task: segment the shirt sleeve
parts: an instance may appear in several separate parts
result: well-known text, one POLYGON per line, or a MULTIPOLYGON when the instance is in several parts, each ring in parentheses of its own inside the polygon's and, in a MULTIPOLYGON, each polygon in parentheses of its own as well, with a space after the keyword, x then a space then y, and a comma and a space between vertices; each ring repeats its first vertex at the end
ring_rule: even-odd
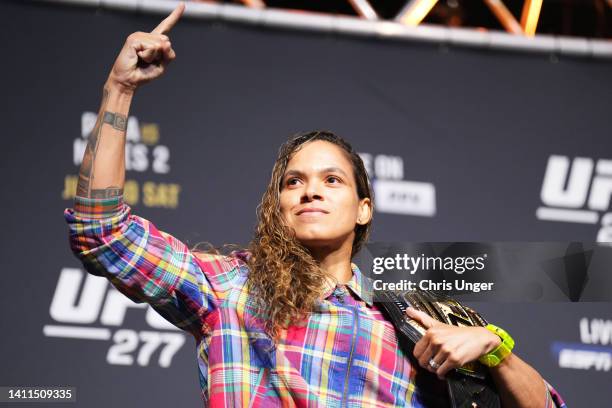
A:
POLYGON ((131 209, 120 197, 109 199, 94 199, 75 197, 74 208, 65 209, 64 215, 69 227, 69 238, 71 249, 90 274, 105 277, 122 293, 137 303, 147 302, 166 319, 176 326, 200 337, 206 328, 204 322, 206 317, 218 307, 219 301, 231 287, 232 282, 239 272, 240 264, 239 259, 218 255, 194 255, 185 244, 171 235, 159 230, 150 221, 132 214, 131 209))
POLYGON ((555 388, 546 381, 544 381, 547 389, 546 408, 567 408, 566 404, 559 393, 555 389, 555 388))

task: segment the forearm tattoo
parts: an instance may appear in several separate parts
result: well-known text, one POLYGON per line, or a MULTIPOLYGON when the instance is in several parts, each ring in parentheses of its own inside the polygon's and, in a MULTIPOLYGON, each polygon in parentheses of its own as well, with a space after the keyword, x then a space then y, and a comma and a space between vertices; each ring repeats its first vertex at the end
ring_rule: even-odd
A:
POLYGON ((91 189, 94 178, 94 163, 99 145, 102 127, 106 124, 111 125, 113 129, 119 130, 123 135, 127 128, 127 117, 121 114, 106 111, 106 107, 108 100, 108 90, 104 88, 100 112, 94 128, 89 136, 79 174, 77 189, 77 195, 82 197, 93 198, 111 198, 119 196, 123 194, 123 189, 116 186, 110 186, 103 189, 91 189))
POLYGON ((111 198, 119 196, 123 194, 123 189, 120 188, 115 186, 111 186, 104 189, 92 189, 90 192, 90 197, 93 198, 111 198))
POLYGON ((127 127, 127 118, 123 115, 105 111, 103 115, 103 123, 107 123, 111 125, 114 129, 122 131, 126 131, 127 127))

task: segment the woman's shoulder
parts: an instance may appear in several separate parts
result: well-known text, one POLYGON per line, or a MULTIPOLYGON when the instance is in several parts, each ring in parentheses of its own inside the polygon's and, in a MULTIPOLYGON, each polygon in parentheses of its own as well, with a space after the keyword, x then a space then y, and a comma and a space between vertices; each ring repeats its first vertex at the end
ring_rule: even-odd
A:
MULTIPOLYGON (((244 298, 239 294, 248 290, 246 285, 249 271, 248 262, 251 254, 247 251, 240 250, 225 254, 210 252, 192 251, 195 261, 203 272, 204 284, 208 283, 220 301, 222 301, 237 297, 244 298)), ((224 302, 225 306, 233 302, 224 302)))
POLYGON ((248 274, 248 261, 251 255, 249 251, 245 250, 235 250, 225 254, 218 251, 209 251, 191 250, 195 260, 207 277, 241 274, 242 275, 248 274))

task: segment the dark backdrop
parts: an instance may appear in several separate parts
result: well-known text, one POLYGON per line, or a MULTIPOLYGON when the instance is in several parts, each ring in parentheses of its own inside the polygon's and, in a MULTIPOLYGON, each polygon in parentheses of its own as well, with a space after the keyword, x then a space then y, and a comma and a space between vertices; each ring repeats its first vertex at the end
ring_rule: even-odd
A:
MULTIPOLYGON (((371 162, 371 175, 376 184, 392 180, 398 193, 377 198, 400 210, 375 213, 374 241, 559 241, 604 239, 611 234, 604 216, 611 209, 589 208, 589 200, 578 208, 595 210, 596 224, 539 220, 536 209, 551 206, 539 197, 550 156, 564 156, 569 163, 580 156, 604 167, 612 157, 609 117, 612 106, 612 63, 604 61, 512 53, 275 30, 185 18, 171 34, 178 57, 164 78, 139 90, 132 106, 129 178, 134 211, 191 245, 201 241, 247 243, 255 223, 255 208, 266 185, 278 146, 292 133, 327 128, 349 139, 371 162)), ((77 296, 84 273, 70 251, 62 211, 71 204, 79 154, 92 112, 97 112, 103 83, 128 33, 153 29, 160 17, 82 8, 11 2, 0 4, 3 31, 2 86, 2 125, 3 223, 1 320, 2 343, 0 385, 76 385, 79 406, 200 406, 194 341, 187 337, 167 368, 160 362, 161 350, 177 340, 165 340, 145 362, 142 331, 158 336, 181 333, 146 322, 145 310, 129 307, 123 319, 114 322, 104 318, 122 309, 112 291, 90 292, 87 305, 77 296), (59 337, 50 334, 55 326, 107 329, 107 340, 59 337), (58 287, 62 275, 75 286, 58 287)), ((610 393, 612 310, 609 303, 511 304, 483 304, 479 307, 490 320, 507 329, 517 340, 516 351, 561 391, 570 406, 587 407, 606 406, 610 393), (559 350, 566 350, 565 360, 559 358, 559 350)), ((607 176, 593 173, 583 183, 607 176)))

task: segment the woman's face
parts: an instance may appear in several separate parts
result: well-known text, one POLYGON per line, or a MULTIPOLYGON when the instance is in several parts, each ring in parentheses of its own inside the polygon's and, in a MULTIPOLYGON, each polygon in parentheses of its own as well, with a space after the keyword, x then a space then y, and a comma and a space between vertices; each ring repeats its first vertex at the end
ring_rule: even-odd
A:
POLYGON ((357 192, 356 183, 351 163, 342 148, 330 142, 316 140, 305 144, 293 155, 288 164, 282 180, 280 195, 280 210, 288 226, 294 229, 297 239, 306 247, 312 249, 328 247, 333 249, 348 245, 349 249, 353 244, 355 224, 368 224, 371 213, 370 199, 366 198, 359 200, 357 192))

